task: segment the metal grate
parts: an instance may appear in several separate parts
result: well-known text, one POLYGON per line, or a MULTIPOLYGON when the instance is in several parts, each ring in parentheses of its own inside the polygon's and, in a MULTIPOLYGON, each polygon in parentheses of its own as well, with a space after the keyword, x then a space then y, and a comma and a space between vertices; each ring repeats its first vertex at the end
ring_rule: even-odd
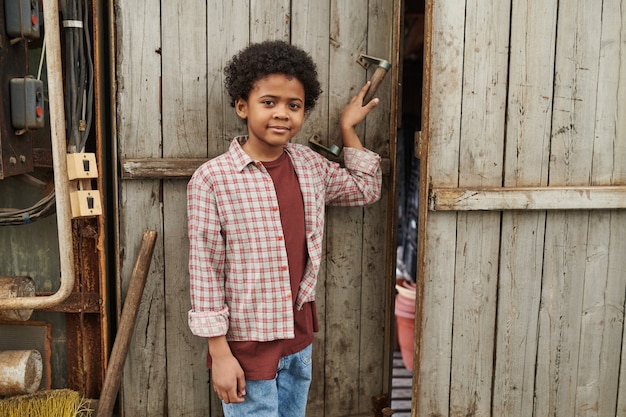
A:
POLYGON ((394 351, 392 378, 391 408, 394 412, 393 417, 411 417, 412 390, 412 383, 413 373, 404 366, 400 351, 394 351))

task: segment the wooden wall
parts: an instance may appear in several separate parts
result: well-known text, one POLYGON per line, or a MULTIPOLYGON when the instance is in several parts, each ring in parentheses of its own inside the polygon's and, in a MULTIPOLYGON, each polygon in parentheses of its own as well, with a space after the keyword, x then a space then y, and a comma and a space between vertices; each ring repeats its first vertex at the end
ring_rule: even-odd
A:
MULTIPOLYGON (((158 230, 159 236, 124 373, 123 386, 123 410, 127 416, 219 416, 222 412, 210 388, 209 375, 205 367, 206 341, 191 334, 187 326, 188 290, 185 188, 188 178, 164 173, 162 178, 127 174, 127 161, 138 158, 156 165, 170 157, 197 162, 224 153, 234 135, 244 133, 244 126, 234 113, 223 90, 223 65, 239 50, 250 42, 283 38, 308 50, 317 63, 324 93, 295 141, 306 144, 310 136, 317 133, 326 144, 341 144, 338 129, 339 112, 371 75, 358 65, 357 58, 362 53, 392 60, 394 38, 393 19, 399 2, 395 0, 315 0, 235 0, 226 2, 213 0, 119 0, 114 3, 116 94, 115 112, 117 155, 121 169, 118 188, 119 234, 118 239, 120 296, 122 303, 144 228, 158 230)), ((383 201, 364 209, 330 209, 327 219, 326 256, 318 286, 318 308, 321 328, 314 345, 314 378, 309 401, 309 416, 338 416, 371 410, 373 397, 388 389, 390 271, 387 250, 387 206, 390 193, 386 175, 383 201)), ((391 132, 395 132, 392 81, 390 76, 379 89, 380 105, 359 129, 365 145, 389 160, 391 132)))
POLYGON ((524 187, 540 192, 547 187, 565 187, 587 193, 592 210, 560 210, 567 202, 558 198, 548 202, 551 209, 525 210, 535 204, 511 206, 510 210, 464 209, 460 200, 457 207, 438 212, 427 192, 422 192, 420 257, 421 297, 413 416, 626 416, 626 355, 624 319, 626 286, 626 217, 623 193, 626 182, 626 15, 622 1, 502 1, 429 1, 428 14, 425 130, 427 157, 422 166, 422 188, 433 196, 436 189, 464 189, 477 190, 524 187), (617 209, 605 209, 610 202, 591 198, 592 191, 601 187, 615 193, 617 209))

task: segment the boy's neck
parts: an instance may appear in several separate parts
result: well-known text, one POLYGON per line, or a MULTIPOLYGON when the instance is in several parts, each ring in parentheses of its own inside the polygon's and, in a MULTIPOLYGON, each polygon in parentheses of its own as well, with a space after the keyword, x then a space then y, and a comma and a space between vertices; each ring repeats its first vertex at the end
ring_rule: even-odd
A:
POLYGON ((273 161, 277 159, 283 154, 284 150, 284 146, 276 147, 278 146, 259 146, 255 142, 248 139, 242 146, 242 148, 247 155, 254 160, 264 162, 269 162, 273 161))

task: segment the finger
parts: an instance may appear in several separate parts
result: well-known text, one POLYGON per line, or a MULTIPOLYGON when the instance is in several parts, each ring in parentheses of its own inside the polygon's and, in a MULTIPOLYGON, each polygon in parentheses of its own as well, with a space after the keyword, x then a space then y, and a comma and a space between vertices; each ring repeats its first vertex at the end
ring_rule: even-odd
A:
POLYGON ((238 387, 237 393, 240 398, 244 398, 242 397, 245 396, 246 390, 245 392, 246 384, 246 383, 244 375, 241 375, 237 377, 237 389, 238 387))
POLYGON ((358 94, 358 96, 364 97, 371 85, 371 81, 368 80, 365 84, 361 89, 358 94))
POLYGON ((378 105, 380 100, 379 98, 374 98, 368 102, 365 106, 368 110, 368 111, 372 109, 378 105))

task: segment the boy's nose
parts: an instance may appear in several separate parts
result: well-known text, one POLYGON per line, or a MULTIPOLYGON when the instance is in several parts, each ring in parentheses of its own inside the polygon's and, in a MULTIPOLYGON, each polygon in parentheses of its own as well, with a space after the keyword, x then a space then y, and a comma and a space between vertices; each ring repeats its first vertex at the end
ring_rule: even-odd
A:
POLYGON ((281 106, 277 106, 275 109, 274 118, 279 119, 288 119, 288 113, 285 108, 281 106))

